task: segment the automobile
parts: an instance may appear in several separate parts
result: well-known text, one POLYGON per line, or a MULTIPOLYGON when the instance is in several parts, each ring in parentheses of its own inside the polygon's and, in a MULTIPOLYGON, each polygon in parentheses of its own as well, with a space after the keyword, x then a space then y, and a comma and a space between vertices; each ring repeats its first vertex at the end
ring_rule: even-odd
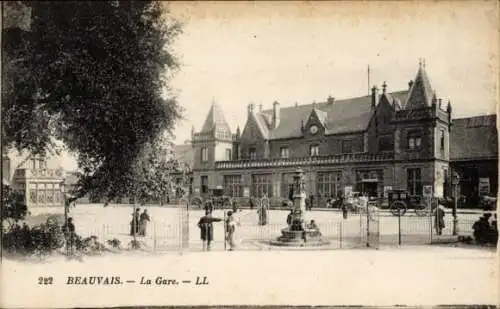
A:
POLYGON ((232 198, 229 196, 224 194, 224 190, 222 186, 218 186, 209 190, 208 196, 204 199, 200 196, 196 196, 191 200, 191 204, 197 206, 201 208, 202 206, 206 207, 219 208, 219 209, 231 207, 233 204, 232 198))
MULTIPOLYGON (((395 216, 401 215, 402 217, 406 213, 408 209, 414 209, 417 216, 424 216, 429 214, 429 208, 423 196, 417 195, 411 195, 405 190, 392 190, 388 191, 387 190, 388 202, 391 213, 395 216)), ((432 208, 436 208, 437 200, 433 198, 432 201, 432 208)))

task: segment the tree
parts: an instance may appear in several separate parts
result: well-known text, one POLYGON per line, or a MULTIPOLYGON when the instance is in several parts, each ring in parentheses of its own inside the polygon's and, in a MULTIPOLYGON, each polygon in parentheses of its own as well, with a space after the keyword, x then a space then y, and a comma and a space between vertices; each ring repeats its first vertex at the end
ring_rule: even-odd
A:
POLYGON ((170 132, 181 115, 182 110, 168 86, 170 79, 179 66, 171 46, 173 41, 181 32, 181 25, 174 20, 169 19, 161 2, 145 1, 124 2, 114 1, 62 1, 58 2, 27 2, 31 15, 31 26, 29 31, 4 31, 5 65, 3 80, 7 82, 2 110, 2 137, 4 146, 43 155, 55 148, 54 140, 61 140, 69 151, 76 154, 81 172, 76 195, 83 196, 87 191, 96 190, 110 199, 122 193, 119 184, 128 183, 130 176, 136 173, 134 164, 140 161, 146 147, 155 143, 164 132, 170 132))
POLYGON ((26 205, 24 201, 23 195, 18 192, 12 190, 10 186, 2 184, 2 218, 8 222, 11 228, 16 222, 25 218, 28 213, 26 205))

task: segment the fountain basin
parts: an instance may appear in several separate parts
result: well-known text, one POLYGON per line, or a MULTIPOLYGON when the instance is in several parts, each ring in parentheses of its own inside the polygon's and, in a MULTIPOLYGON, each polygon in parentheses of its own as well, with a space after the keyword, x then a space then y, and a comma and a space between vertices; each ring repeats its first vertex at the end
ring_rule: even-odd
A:
POLYGON ((289 226, 281 230, 282 235, 275 240, 270 242, 271 245, 278 246, 289 246, 298 247, 319 246, 328 245, 329 241, 323 238, 321 232, 317 229, 292 230, 289 226))

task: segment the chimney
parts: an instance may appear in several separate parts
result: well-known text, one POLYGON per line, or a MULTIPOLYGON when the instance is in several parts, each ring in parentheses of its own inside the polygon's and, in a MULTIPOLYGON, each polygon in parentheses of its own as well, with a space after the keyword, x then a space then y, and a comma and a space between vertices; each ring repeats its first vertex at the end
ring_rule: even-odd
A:
POLYGON ((299 105, 297 101, 296 101, 294 106, 297 107, 299 106, 297 105, 299 105))
POLYGON ((317 104, 315 100, 314 100, 312 104, 312 108, 314 109, 317 108, 317 104))
POLYGON ((451 126, 452 122, 452 111, 451 100, 448 100, 447 108, 448 118, 449 126, 451 126))
POLYGON ((262 112, 263 108, 263 104, 259 104, 259 112, 262 112))
POLYGON ((275 129, 279 126, 280 120, 280 106, 279 102, 275 101, 273 103, 272 123, 273 128, 275 129))
POLYGON ((414 83, 413 80, 410 80, 408 84, 409 88, 408 89, 410 90, 414 83))
POLYGON ((371 102, 372 100, 371 104, 372 108, 375 108, 378 103, 379 96, 378 95, 378 90, 376 86, 374 86, 372 87, 371 102))
POLYGON ((440 109, 442 109, 442 101, 441 97, 438 101, 439 110, 440 109))
POLYGON ((385 94, 387 89, 387 85, 385 81, 384 80, 382 87, 383 90, 383 94, 385 94))
POLYGON ((251 114, 254 114, 255 110, 255 104, 251 103, 248 106, 248 116, 249 118, 251 114))
POLYGON ((328 96, 327 101, 328 104, 333 104, 335 100, 335 98, 331 96, 328 96))

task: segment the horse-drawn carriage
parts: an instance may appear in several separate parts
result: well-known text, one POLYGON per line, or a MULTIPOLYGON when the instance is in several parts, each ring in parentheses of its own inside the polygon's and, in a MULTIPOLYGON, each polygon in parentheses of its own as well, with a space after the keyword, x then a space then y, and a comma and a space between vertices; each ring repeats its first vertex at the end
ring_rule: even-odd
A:
POLYGON ((218 186, 209 190, 208 196, 204 199, 200 196, 196 196, 191 200, 191 204, 200 207, 210 207, 214 209, 220 209, 232 207, 233 203, 232 198, 229 196, 224 194, 224 190, 222 186, 218 186))

